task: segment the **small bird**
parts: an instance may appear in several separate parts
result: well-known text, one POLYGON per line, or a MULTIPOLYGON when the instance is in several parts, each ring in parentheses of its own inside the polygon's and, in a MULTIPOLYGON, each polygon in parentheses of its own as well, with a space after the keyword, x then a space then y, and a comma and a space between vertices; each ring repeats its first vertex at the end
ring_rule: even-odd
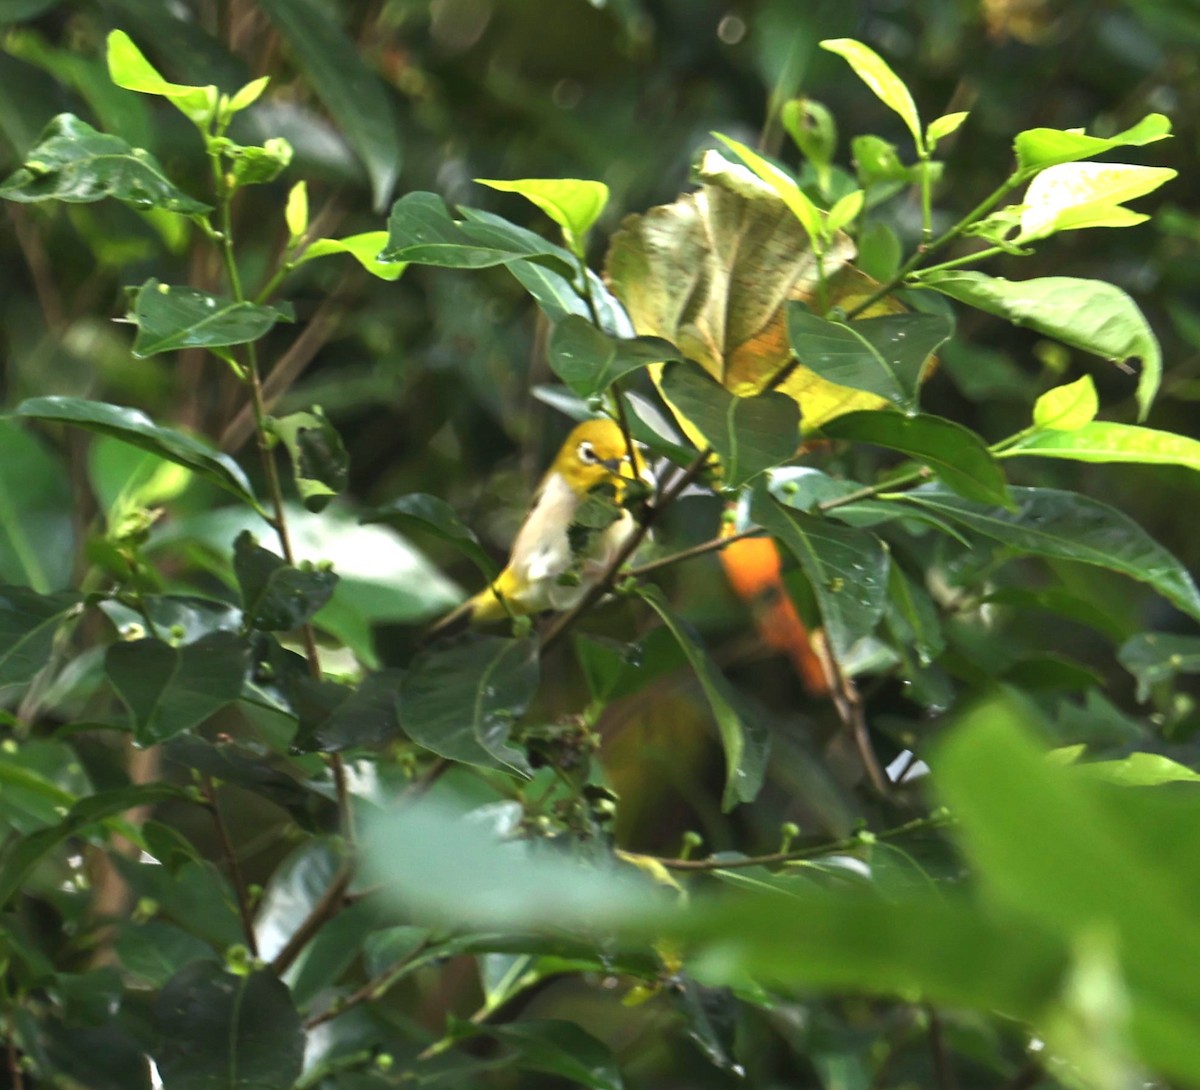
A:
POLYGON ((636 448, 630 449, 621 428, 612 419, 585 420, 570 432, 540 484, 531 507, 515 539, 507 565, 489 586, 436 623, 428 634, 435 634, 465 615, 478 625, 498 621, 508 616, 572 608, 595 583, 634 530, 635 522, 629 511, 617 506, 625 498, 628 486, 635 481, 650 483, 644 461, 636 448))

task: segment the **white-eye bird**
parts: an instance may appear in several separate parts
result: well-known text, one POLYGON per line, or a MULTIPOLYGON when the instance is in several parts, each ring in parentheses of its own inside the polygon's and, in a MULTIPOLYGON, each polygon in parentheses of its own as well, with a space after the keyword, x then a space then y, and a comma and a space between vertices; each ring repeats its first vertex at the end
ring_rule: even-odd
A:
POLYGON ((466 615, 474 623, 491 623, 509 616, 572 608, 598 579, 636 527, 628 510, 620 509, 609 524, 590 530, 586 526, 571 534, 583 503, 597 493, 619 505, 631 481, 649 481, 644 462, 636 447, 630 451, 620 426, 610 419, 592 419, 579 424, 569 434, 539 486, 530 509, 516 537, 506 566, 491 584, 434 625, 431 635, 466 615))

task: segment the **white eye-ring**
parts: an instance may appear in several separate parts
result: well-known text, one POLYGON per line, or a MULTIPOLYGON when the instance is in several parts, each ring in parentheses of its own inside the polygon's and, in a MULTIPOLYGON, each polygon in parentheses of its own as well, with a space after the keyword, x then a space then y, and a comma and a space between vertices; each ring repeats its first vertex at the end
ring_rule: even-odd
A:
POLYGON ((587 441, 582 441, 577 448, 577 455, 582 462, 590 464, 596 464, 600 462, 600 458, 596 453, 592 444, 587 441))

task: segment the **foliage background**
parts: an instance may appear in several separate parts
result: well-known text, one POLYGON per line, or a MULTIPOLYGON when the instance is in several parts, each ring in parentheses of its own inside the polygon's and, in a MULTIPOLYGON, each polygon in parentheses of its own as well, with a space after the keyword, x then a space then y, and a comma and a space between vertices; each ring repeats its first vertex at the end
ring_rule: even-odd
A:
MULTIPOLYGON (((954 138, 937 201, 948 224, 1008 173, 1013 133, 1039 125, 1119 131, 1153 110, 1171 115, 1177 134, 1147 160, 1178 169, 1182 177, 1143 204, 1155 218, 1132 230, 1065 234, 1031 258, 988 266, 998 276, 1074 275, 1110 280, 1138 299, 1162 342, 1168 372, 1151 424, 1195 437, 1200 373, 1195 152, 1200 15, 1184 0, 1098 4, 1030 0, 902 3, 502 0, 319 4, 308 0, 179 4, 5 0, 0 106, 4 174, 17 167, 51 116, 66 110, 151 150, 184 189, 205 193, 208 168, 190 125, 163 103, 110 86, 102 54, 108 31, 127 29, 170 79, 231 89, 270 73, 271 92, 233 131, 246 144, 283 134, 297 153, 280 181, 245 192, 236 224, 243 270, 259 281, 287 239, 280 212, 289 183, 303 177, 326 236, 378 229, 394 196, 423 188, 547 232, 547 222, 518 200, 474 185, 472 178, 575 177, 604 179, 614 195, 592 239, 594 265, 622 215, 674 199, 714 129, 787 156, 774 107, 801 91, 831 106, 843 136, 872 131, 900 142, 904 130, 818 41, 847 35, 873 44, 908 82, 925 117, 970 108, 971 120, 954 138), (320 29, 323 18, 341 26, 363 71, 347 68, 320 29)), ((388 284, 339 259, 307 265, 287 285, 299 322, 271 332, 262 354, 303 364, 277 411, 323 406, 348 446, 351 476, 341 515, 313 521, 302 555, 333 560, 344 586, 325 625, 374 666, 404 661, 418 623, 440 612, 479 577, 436 538, 360 537, 355 514, 412 491, 445 498, 499 557, 566 424, 533 390, 554 380, 545 363, 546 328, 517 284, 500 269, 474 274, 415 267, 388 284)), ((614 831, 620 847, 671 856, 694 828, 710 850, 773 851, 788 820, 816 843, 847 836, 860 821, 889 828, 922 811, 919 785, 882 808, 862 792, 831 709, 806 701, 787 663, 762 651, 712 556, 666 573, 662 583, 738 686, 754 693, 777 727, 776 754, 762 801, 727 816, 718 810, 723 757, 688 673, 662 649, 651 693, 612 702, 598 726, 605 772, 620 797, 614 831)), ((751 1085, 1021 1085, 1079 1076, 1029 1067, 1020 1031, 982 1015, 815 991, 771 1011, 698 990, 626 1008, 601 974, 550 979, 505 1007, 503 1021, 574 1019, 616 1052, 627 1086, 696 1086, 751 1085)), ((112 202, 52 207, 9 205, 0 266, 6 407, 32 396, 67 394, 131 405, 250 453, 238 382, 200 352, 132 359, 123 288, 152 276, 215 290, 222 274, 211 247, 112 202)), ((1056 741, 1081 741, 1080 709, 1097 756, 1149 748, 1196 766, 1194 697, 1185 684, 1143 705, 1110 639, 1053 613, 1014 611, 998 640, 957 654, 1005 659, 1015 681, 1039 700, 1056 741)), ((60 1072, 123 986, 94 951, 108 943, 90 908, 107 893, 160 903, 220 952, 242 938, 226 910, 204 907, 215 886, 161 888, 131 863, 110 867, 88 854, 83 867, 45 874, 5 917, 15 946, 32 944, 60 976, 24 1008, 70 1029, 62 1042, 34 1033, 60 1072)), ((96 560, 97 517, 132 471, 123 447, 0 420, 0 577, 47 592, 74 585, 96 560)), ((924 404, 994 440, 1024 426, 1035 395, 1087 369, 1112 419, 1133 420, 1133 377, 978 313, 962 320, 924 404)), ((309 779, 219 788, 245 882, 270 888, 259 928, 265 951, 292 933, 332 874, 329 849, 333 787, 317 761, 298 763, 309 779)), ((1200 562, 1190 511, 1198 484, 1192 470, 1037 463, 1013 471, 1023 483, 1074 487, 1126 511, 1193 570, 1200 562)), ((469 954, 419 971, 322 1047, 416 1053, 442 1034, 447 1012, 465 1019, 486 999, 469 954)), ((165 587, 229 595, 228 547, 241 523, 214 490, 193 482, 150 537, 145 552, 165 587)), ((20 765, 73 794, 123 785, 131 757, 102 734, 55 738, 53 721, 22 747, 20 765)), ((1182 627, 1181 617, 1138 585, 1094 569, 1062 565, 1055 574, 1116 633, 1182 627)), ((890 681, 871 693, 873 737, 883 759, 924 745, 941 724, 890 681)), ((213 823, 186 803, 166 801, 153 814, 164 838, 183 836, 199 856, 229 867, 213 823)), ((915 835, 894 867, 898 883, 923 869, 942 882, 961 876, 960 856, 938 835, 915 835)), ((720 507, 712 497, 683 500, 660 536, 679 545, 712 535, 720 507)), ((586 700, 578 669, 565 662, 545 682, 535 714, 550 723, 586 700)), ((398 791, 419 755, 355 767, 358 792, 371 801, 398 791)), ((48 827, 55 813, 9 778, 1 807, 14 834, 48 827)), ((204 738, 271 739, 278 723, 239 711, 207 726, 204 738)), ((84 1085, 143 1085, 128 1054, 114 1046, 101 1072, 68 1071, 84 1085)), ((556 1074, 454 1073, 486 1085, 562 1085, 562 1068, 556 1074)), ((909 241, 920 224, 916 199, 894 203, 894 227, 909 241)), ((85 682, 62 711, 80 722, 101 710, 85 682)), ((626 604, 603 623, 620 636, 645 622, 626 604)), ((1002 577, 1018 587, 1039 586, 1043 571, 1025 562, 1002 577)), ((185 760, 154 771, 167 782, 190 783, 185 760)), ((346 993, 372 969, 347 965, 346 993)), ((833 465, 854 476, 874 463, 833 465)), ((23 1027, 11 1002, 10 1035, 23 1027)))

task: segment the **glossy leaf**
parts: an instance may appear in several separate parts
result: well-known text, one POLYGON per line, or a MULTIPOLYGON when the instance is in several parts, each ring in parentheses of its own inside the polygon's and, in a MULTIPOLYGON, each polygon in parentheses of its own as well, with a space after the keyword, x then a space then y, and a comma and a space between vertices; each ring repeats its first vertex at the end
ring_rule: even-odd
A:
POLYGON ((401 167, 402 155, 398 127, 386 85, 364 61, 364 54, 345 31, 333 11, 318 0, 263 0, 261 7, 291 49, 315 91, 366 168, 371 187, 374 210, 380 212, 392 194, 401 167))
POLYGON ((146 58, 125 31, 113 30, 107 38, 107 65, 113 83, 126 89, 167 98, 186 116, 201 128, 206 128, 213 116, 218 103, 218 92, 215 86, 194 86, 175 84, 165 80, 146 58))
POLYGON ((717 723, 726 759, 726 779, 722 802, 723 809, 730 810, 740 802, 752 802, 762 788, 769 747, 769 736, 734 688, 711 661, 693 630, 670 610, 661 591, 653 587, 640 587, 638 593, 657 613, 680 646, 699 682, 717 723))
POLYGON ((132 348, 135 356, 145 358, 159 353, 194 347, 223 347, 254 341, 270 330, 278 320, 292 320, 290 307, 261 306, 248 302, 240 302, 187 287, 166 285, 152 278, 139 288, 133 300, 130 318, 139 329, 132 348))
POLYGON ((754 496, 751 507, 751 518, 785 546, 797 559, 813 590, 833 653, 841 660, 856 641, 871 634, 883 613, 887 598, 889 557, 882 543, 873 534, 784 507, 767 492, 761 491, 754 496))
POLYGON ((287 988, 271 971, 259 970, 243 976, 231 974, 218 964, 201 960, 183 969, 166 984, 153 1006, 157 1041, 153 1054, 165 1086, 175 1090, 259 1090, 290 1087, 300 1075, 303 1063, 305 1034, 287 988))
POLYGON ((556 325, 550 336, 548 358, 552 369, 580 398, 588 398, 604 392, 613 382, 652 363, 683 359, 681 353, 670 343, 658 338, 646 337, 623 339, 609 336, 584 317, 568 316, 556 325))
POLYGON ((1136 358, 1142 363, 1137 392, 1140 417, 1145 417, 1158 391, 1162 368, 1161 351, 1154 333, 1136 304, 1124 291, 1106 282, 1068 277, 1047 277, 1015 282, 974 272, 947 271, 925 274, 921 283, 960 301, 1083 350, 1122 364, 1136 358))
POLYGON ((1099 408, 1097 393, 1091 376, 1086 375, 1075 382, 1054 388, 1038 397, 1033 410, 1033 422, 1037 427, 1063 431, 1074 431, 1092 422, 1099 408))
POLYGON ((821 318, 800 304, 788 306, 788 333, 793 351, 805 365, 830 382, 879 395, 906 411, 914 410, 920 385, 932 353, 953 334, 953 323, 947 318, 930 314, 898 314, 847 322, 821 318))
POLYGON ((799 444, 800 413, 797 404, 784 394, 770 392, 751 397, 739 397, 729 392, 689 362, 670 365, 663 373, 662 386, 665 395, 680 416, 692 424, 721 459, 723 482, 733 489, 768 469, 791 459, 799 444))
POLYGON ((372 673, 353 686, 327 679, 317 681, 309 675, 306 662, 294 662, 295 674, 285 686, 299 723, 291 748, 299 752, 340 752, 357 746, 377 746, 391 741, 402 732, 397 707, 398 693, 403 681, 403 672, 393 669, 385 669, 372 673))
POLYGON ((1143 632, 1132 637, 1120 647, 1117 660, 1137 679, 1138 699, 1143 702, 1149 698, 1152 687, 1161 682, 1173 679, 1178 674, 1200 674, 1200 637, 1164 632, 1143 632))
POLYGON ((1071 431, 1052 431, 1032 434, 1001 453, 1000 457, 1035 455, 1089 462, 1119 462, 1152 465, 1177 465, 1200 471, 1200 441, 1190 437, 1143 427, 1103 421, 1093 421, 1071 431))
POLYGON ((324 238, 316 240, 306 247, 296 262, 297 265, 322 257, 338 254, 348 254, 373 276, 388 281, 395 281, 402 275, 407 266, 405 262, 383 262, 377 258, 387 244, 388 232, 380 230, 367 232, 339 239, 324 238))
MULTIPOLYGON (((442 199, 433 193, 415 192, 404 196, 393 205, 388 222, 388 243, 378 257, 384 262, 406 262, 456 268, 484 268, 530 258, 552 258, 561 261, 566 252, 529 231, 495 217, 454 220, 442 199)), ((571 261, 563 261, 569 275, 573 270, 571 261)))
POLYGON ((539 677, 537 641, 529 638, 484 637, 446 646, 435 646, 421 653, 412 663, 400 688, 400 715, 405 730, 412 740, 443 757, 485 767, 503 767, 526 773, 528 766, 523 753, 509 744, 510 732, 537 692, 539 677))
POLYGON ((0 185, 0 198, 26 203, 57 199, 69 203, 88 203, 112 197, 140 210, 159 209, 188 215, 203 214, 211 207, 194 199, 171 182, 156 159, 143 149, 133 147, 119 137, 99 132, 72 114, 60 114, 50 122, 20 168, 0 185))
POLYGON ((948 487, 969 499, 1006 506, 1012 503, 1003 471, 977 434, 946 418, 923 414, 909 416, 891 412, 875 411, 845 414, 826 424, 822 431, 828 437, 873 444, 900 451, 929 466, 948 487))
POLYGON ((0 687, 28 682, 49 662, 51 649, 57 632, 68 615, 77 608, 81 600, 77 594, 65 593, 44 596, 24 587, 12 585, 0 586, 0 687))
POLYGON ((247 649, 238 636, 220 630, 183 646, 173 646, 153 637, 111 644, 105 656, 105 672, 131 713, 135 735, 140 744, 150 746, 198 725, 240 696, 248 662, 247 649))
POLYGON ((591 270, 587 270, 589 299, 577 284, 576 279, 565 275, 565 269, 558 263, 551 265, 532 259, 511 261, 505 267, 529 293, 552 323, 556 325, 573 314, 593 322, 593 308, 599 319, 599 327, 605 334, 622 339, 633 339, 636 334, 625 310, 600 277, 591 270))
POLYGON ((340 435, 318 405, 311 410, 293 413, 281 418, 268 418, 268 430, 283 442, 291 460, 294 480, 299 494, 307 509, 314 512, 321 512, 334 497, 345 490, 349 474, 348 456, 340 435))
POLYGON ((17 415, 26 418, 71 425, 110 436, 193 470, 213 483, 256 506, 249 482, 236 462, 200 441, 175 430, 156 425, 139 410, 79 398, 61 397, 42 397, 24 400, 16 410, 17 415))
POLYGON ((334 572, 309 565, 299 568, 288 565, 282 557, 260 546, 250 533, 244 532, 235 540, 233 565, 242 597, 244 615, 248 626, 263 631, 285 631, 297 628, 308 621, 331 597, 337 582, 337 576, 334 572))
POLYGON ((500 191, 520 194, 534 204, 562 228, 565 241, 570 249, 580 258, 584 257, 587 234, 602 212, 609 198, 609 187, 601 182, 577 179, 524 179, 509 181, 475 179, 478 183, 500 191))
POLYGON ((821 48, 842 56, 860 78, 886 105, 900 116, 912 135, 918 149, 924 148, 920 119, 910 92, 907 87, 876 52, 864 44, 852 39, 826 39, 820 43, 821 48))
POLYGON ((966 528, 997 541, 1018 552, 1086 563, 1120 572, 1149 585, 1190 616, 1200 619, 1200 597, 1191 576, 1174 556, 1150 538, 1136 523, 1114 508, 1078 493, 1042 488, 1012 487, 1015 511, 987 507, 934 488, 923 487, 905 494, 905 502, 930 510, 966 528))
POLYGON ((1174 782, 1200 782, 1200 773, 1160 754, 1145 752, 1135 752, 1118 760, 1077 762, 1087 747, 1081 744, 1050 752, 1047 756, 1054 759, 1052 763, 1071 767, 1090 778, 1106 783, 1130 787, 1152 787, 1174 782))
POLYGON ((1165 116, 1157 113, 1148 115, 1132 127, 1112 137, 1104 138, 1089 136, 1083 133, 1049 128, 1037 128, 1018 133, 1013 145, 1019 168, 1022 172, 1028 173, 1056 165, 1090 158, 1120 146, 1141 146, 1169 137, 1171 132, 1171 121, 1165 116))
POLYGON ((452 507, 439 497, 420 493, 400 497, 362 516, 363 523, 385 523, 403 529, 415 528, 431 534, 452 545, 470 559, 490 582, 498 573, 498 567, 483 548, 474 532, 461 521, 452 507))

